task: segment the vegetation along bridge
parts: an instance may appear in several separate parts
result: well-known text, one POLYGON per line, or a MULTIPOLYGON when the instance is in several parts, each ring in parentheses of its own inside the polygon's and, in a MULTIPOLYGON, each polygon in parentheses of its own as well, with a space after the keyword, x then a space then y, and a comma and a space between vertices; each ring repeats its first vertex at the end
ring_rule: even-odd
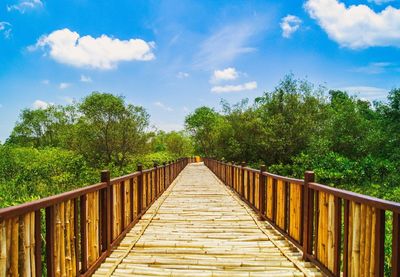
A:
POLYGON ((139 167, 137 172, 111 180, 109 171, 102 172, 101 183, 21 205, 0 210, 0 276, 136 276, 342 276, 400 276, 399 224, 400 218, 400 204, 386 201, 325 186, 314 182, 314 174, 306 171, 304 181, 271 174, 263 167, 258 170, 204 158, 204 164, 193 158, 185 158, 146 170, 139 167))

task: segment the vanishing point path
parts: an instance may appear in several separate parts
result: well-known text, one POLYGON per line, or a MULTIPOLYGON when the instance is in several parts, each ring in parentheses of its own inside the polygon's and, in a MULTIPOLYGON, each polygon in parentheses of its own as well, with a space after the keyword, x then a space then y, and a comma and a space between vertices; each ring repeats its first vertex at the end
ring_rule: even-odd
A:
POLYGON ((94 274, 94 276, 273 276, 322 276, 318 269, 310 263, 301 261, 301 252, 264 221, 259 221, 256 214, 235 194, 227 187, 221 183, 213 173, 201 163, 188 165, 168 189, 151 207, 94 274))

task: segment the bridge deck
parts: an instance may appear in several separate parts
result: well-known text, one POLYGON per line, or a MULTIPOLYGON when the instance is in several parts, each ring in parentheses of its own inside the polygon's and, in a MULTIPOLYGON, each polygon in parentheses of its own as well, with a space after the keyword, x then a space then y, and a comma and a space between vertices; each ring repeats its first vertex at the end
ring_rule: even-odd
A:
POLYGON ((226 187, 203 164, 190 164, 183 171, 177 179, 169 188, 152 206, 139 222, 127 235, 96 272, 94 276, 249 276, 318 276, 322 274, 312 264, 301 261, 301 253, 290 243, 267 223, 258 220, 254 212, 226 187))

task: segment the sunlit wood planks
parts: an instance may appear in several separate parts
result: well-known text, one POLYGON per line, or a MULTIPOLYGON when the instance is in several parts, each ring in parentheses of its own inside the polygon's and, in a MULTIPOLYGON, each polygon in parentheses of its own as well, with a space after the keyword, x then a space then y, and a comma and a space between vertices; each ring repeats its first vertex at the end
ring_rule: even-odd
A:
MULTIPOLYGON (((210 171, 202 165, 190 165, 182 172, 181 177, 169 193, 168 197, 161 196, 153 205, 96 272, 94 276, 107 276, 107 272, 136 239, 142 229, 148 224, 148 220, 152 219, 146 230, 113 273, 112 276, 127 276, 131 275, 144 276, 304 276, 296 266, 285 257, 259 228, 252 217, 244 207, 239 204, 221 183, 217 181, 210 171), (156 208, 160 201, 164 201, 156 213, 156 208)), ((270 236, 292 257, 301 263, 311 275, 321 275, 311 263, 301 261, 301 253, 267 223, 261 222, 270 236)), ((256 174, 248 179, 259 178, 256 174)), ((240 168, 236 174, 240 176, 240 168)))

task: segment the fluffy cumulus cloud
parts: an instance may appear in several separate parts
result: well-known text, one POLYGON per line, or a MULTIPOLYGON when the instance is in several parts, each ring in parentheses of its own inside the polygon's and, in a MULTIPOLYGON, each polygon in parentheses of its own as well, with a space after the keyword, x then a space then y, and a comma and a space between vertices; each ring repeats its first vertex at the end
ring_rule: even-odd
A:
POLYGON ((282 30, 282 36, 286 38, 290 38, 292 34, 296 32, 299 28, 302 22, 301 19, 296 16, 292 15, 286 15, 288 16, 283 17, 281 21, 280 26, 282 30))
POLYGON ((77 67, 82 67, 100 69, 111 69, 116 68, 119 62, 128 61, 148 61, 156 58, 152 51, 154 47, 154 43, 145 41, 141 39, 136 39, 122 40, 102 35, 96 38, 88 35, 81 37, 79 34, 68 29, 62 29, 55 31, 48 35, 42 36, 35 45, 28 48, 29 50, 44 49, 49 55, 53 59, 60 63, 71 65, 77 67))
POLYGON ((229 80, 233 80, 237 79, 239 75, 236 69, 232 67, 227 68, 222 70, 215 70, 213 73, 213 75, 211 81, 216 81, 214 82, 229 80))
POLYGON ((388 6, 380 12, 376 12, 366 5, 354 5, 348 6, 336 0, 308 0, 305 4, 305 8, 312 18, 316 20, 321 27, 325 30, 330 38, 338 43, 343 47, 355 49, 377 46, 391 46, 400 47, 400 9, 388 6))
POLYGON ((15 10, 21 12, 19 13, 24 13, 30 10, 32 10, 43 7, 43 2, 40 0, 23 0, 21 1, 20 1, 16 4, 8 6, 7 5, 7 9, 8 11, 12 11, 15 10))
POLYGON ((48 108, 51 104, 41 100, 37 100, 32 104, 32 108, 35 109, 44 109, 48 108))
POLYGON ((1 22, 0 20, 0 33, 4 33, 3 34, 5 38, 9 38, 11 34, 12 28, 11 29, 11 24, 8 22, 3 22, 5 21, 1 22))
POLYGON ((218 93, 223 93, 236 92, 253 90, 257 88, 257 82, 253 81, 254 82, 248 82, 243 84, 235 85, 229 85, 219 86, 215 86, 211 88, 211 92, 218 93))

